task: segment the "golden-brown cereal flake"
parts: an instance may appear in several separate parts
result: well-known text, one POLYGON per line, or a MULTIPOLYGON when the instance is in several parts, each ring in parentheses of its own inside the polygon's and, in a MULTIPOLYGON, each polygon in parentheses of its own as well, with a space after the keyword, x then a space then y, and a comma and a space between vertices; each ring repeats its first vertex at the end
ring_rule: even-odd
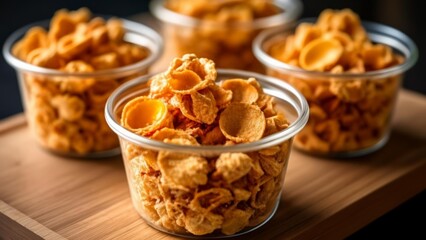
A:
POLYGON ((142 135, 150 133, 162 127, 168 126, 171 122, 170 116, 168 112, 167 105, 163 101, 156 99, 151 99, 145 96, 141 96, 133 99, 126 104, 123 110, 121 117, 121 124, 128 129, 134 132, 142 135))
POLYGON ((21 40, 16 44, 12 47, 12 54, 22 60, 26 59, 29 53, 35 49, 41 48, 43 49, 48 48, 49 44, 49 39, 48 39, 46 30, 41 27, 36 26, 28 30, 22 40, 21 40))
POLYGON ((57 110, 60 118, 69 121, 75 121, 82 118, 86 108, 86 105, 82 99, 76 96, 68 95, 56 95, 52 100, 52 106, 54 106, 57 110))
MULTIPOLYGON (((168 151, 159 151, 158 156, 158 165, 165 181, 186 187, 190 188, 194 188, 199 185, 203 185, 207 183, 208 164, 205 158, 187 153, 180 153, 168 151)), ((192 143, 188 140, 178 138, 170 141, 166 140, 164 141, 168 143, 179 144, 190 144, 192 143)))
POLYGON ((230 209, 224 213, 224 219, 221 231, 225 234, 227 235, 231 235, 236 233, 240 231, 249 224, 249 220, 252 215, 253 215, 254 211, 253 209, 241 210, 242 209, 233 208, 235 209, 230 209))
POLYGON ((221 113, 219 121, 219 126, 223 134, 229 139, 234 141, 238 143, 250 142, 258 140, 262 137, 265 129, 266 123, 265 117, 263 113, 257 105, 253 105, 244 103, 232 103, 221 113))
POLYGON ((194 54, 186 54, 179 58, 174 59, 166 72, 166 75, 173 75, 173 73, 182 71, 186 70, 190 70, 194 72, 204 81, 209 81, 214 82, 217 76, 216 67, 215 69, 215 64, 212 60, 205 58, 199 58, 194 54))
POLYGON ((343 47, 340 42, 334 39, 318 38, 308 43, 301 51, 299 58, 299 63, 301 67, 307 70, 316 71, 327 71, 338 62, 343 52, 343 47))
POLYGON ((177 129, 169 128, 165 127, 157 131, 153 134, 151 138, 155 140, 161 141, 165 141, 166 139, 170 140, 177 139, 177 138, 184 139, 189 141, 190 145, 199 145, 196 139, 185 131, 177 129))
POLYGON ((251 84, 245 80, 241 79, 228 79, 224 81, 223 81, 221 85, 224 89, 232 91, 232 102, 239 102, 251 104, 256 102, 258 100, 259 96, 258 90, 251 84))
POLYGON ((216 162, 216 169, 217 173, 221 174, 225 180, 229 183, 231 183, 247 174, 252 168, 252 159, 247 155, 243 153, 222 153, 219 157, 216 162))

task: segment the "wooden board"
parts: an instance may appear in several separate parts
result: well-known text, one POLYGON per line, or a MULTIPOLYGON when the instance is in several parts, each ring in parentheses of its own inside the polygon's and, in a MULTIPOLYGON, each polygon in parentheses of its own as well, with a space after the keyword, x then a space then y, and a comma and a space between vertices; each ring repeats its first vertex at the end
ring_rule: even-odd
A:
MULTIPOLYGON (((160 232, 148 226, 138 215, 131 205, 124 169, 121 157, 93 160, 65 158, 56 156, 44 151, 35 143, 30 134, 23 115, 19 114, 0 122, 0 238, 42 239, 175 239, 175 237, 160 232)), ((265 225, 244 239, 296 238, 301 239, 330 239, 346 237, 426 188, 426 121, 415 121, 423 118, 426 114, 426 97, 407 90, 401 90, 394 117, 392 133, 389 142, 380 150, 368 156, 350 159, 315 158, 293 150, 290 160, 281 201, 276 215, 265 225)))

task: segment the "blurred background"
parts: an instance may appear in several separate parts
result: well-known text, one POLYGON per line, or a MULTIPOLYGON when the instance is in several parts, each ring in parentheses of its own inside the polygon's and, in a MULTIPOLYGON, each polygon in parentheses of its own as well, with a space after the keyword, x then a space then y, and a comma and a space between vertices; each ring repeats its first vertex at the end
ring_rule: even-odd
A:
MULTIPOLYGON (((302 0, 304 7, 302 17, 315 17, 326 8, 340 9, 345 8, 350 8, 364 20, 379 22, 398 29, 408 35, 417 45, 419 49, 419 58, 415 66, 408 71, 403 83, 404 88, 426 95, 426 81, 422 76, 421 70, 426 68, 425 58, 426 54, 426 41, 424 28, 422 24, 426 23, 426 14, 420 5, 421 1, 409 0, 326 0, 302 0)), ((6 39, 12 32, 25 25, 33 22, 47 19, 51 17, 55 11, 64 8, 75 10, 83 6, 87 7, 94 13, 113 15, 126 18, 130 18, 138 14, 149 13, 149 0, 136 1, 128 0, 113 1, 107 0, 65 0, 59 1, 37 0, 14 0, 12 1, 0 1, 0 42, 2 46, 6 39)), ((425 233, 422 229, 425 225, 425 193, 423 192, 349 237, 349 239, 365 239, 390 237, 396 234, 402 234, 407 237, 412 236, 422 239, 425 233)), ((2 55, 0 59, 0 120, 21 112, 22 106, 17 80, 14 69, 8 65, 2 55)))

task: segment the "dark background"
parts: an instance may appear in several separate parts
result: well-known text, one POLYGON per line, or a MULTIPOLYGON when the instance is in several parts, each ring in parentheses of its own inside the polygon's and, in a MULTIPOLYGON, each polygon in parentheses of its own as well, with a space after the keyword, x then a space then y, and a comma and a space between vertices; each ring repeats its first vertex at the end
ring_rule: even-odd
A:
MULTIPOLYGON (((425 32, 426 12, 420 5, 423 1, 407 0, 302 0, 304 6, 302 17, 316 17, 324 8, 332 8, 337 9, 350 8, 364 20, 379 22, 398 29, 408 35, 417 45, 419 49, 419 59, 414 67, 408 70, 403 84, 404 88, 415 91, 422 94, 426 94, 426 82, 421 71, 426 69, 426 63, 424 59, 426 46, 425 32)), ((33 22, 50 18, 57 9, 64 8, 75 10, 84 6, 89 8, 91 12, 117 16, 125 18, 136 14, 149 11, 148 6, 149 1, 122 0, 118 1, 98 0, 65 0, 59 1, 35 0, 2 0, 0 4, 0 42, 2 47, 5 40, 12 32, 25 25, 33 22)), ((403 204, 349 237, 348 239, 364 239, 396 237, 399 233, 407 239, 425 239, 425 232, 421 229, 426 227, 425 212, 426 197, 424 192, 403 204)), ((6 63, 2 55, 0 61, 0 119, 22 112, 22 107, 18 85, 14 69, 6 63)))

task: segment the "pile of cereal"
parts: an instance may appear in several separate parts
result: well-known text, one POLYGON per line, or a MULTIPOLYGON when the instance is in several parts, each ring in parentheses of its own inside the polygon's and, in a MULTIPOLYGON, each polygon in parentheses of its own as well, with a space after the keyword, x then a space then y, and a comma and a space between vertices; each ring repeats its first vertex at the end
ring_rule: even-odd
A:
MULTIPOLYGON (((126 162, 130 187, 135 208, 148 221, 165 230, 177 233, 190 233, 196 235, 204 235, 218 230, 227 235, 233 234, 247 227, 253 227, 265 220, 273 211, 281 190, 290 149, 290 139, 276 146, 250 152, 223 153, 218 156, 203 156, 199 154, 177 152, 165 149, 158 151, 146 149, 131 142, 122 140, 122 145, 124 161, 126 162)), ((121 113, 121 125, 132 132, 148 138, 172 144, 196 146, 207 145, 232 145, 252 142, 287 128, 289 123, 285 116, 276 110, 274 98, 264 93, 262 88, 256 79, 226 79, 216 83, 217 74, 213 60, 203 58, 199 58, 194 54, 186 54, 181 58, 175 58, 166 72, 155 75, 150 81, 150 92, 146 95, 135 97, 126 103, 121 113)))
MULTIPOLYGON (((401 75, 371 79, 366 76, 355 76, 351 78, 340 79, 332 76, 327 78, 295 76, 270 69, 269 74, 284 79, 301 91, 310 104, 310 120, 304 129, 295 138, 295 146, 310 151, 322 153, 341 152, 364 149, 374 145, 381 140, 388 129, 392 110, 400 83, 401 75)), ((358 15, 349 9, 336 10, 326 9, 320 15, 316 22, 310 23, 305 22, 298 25, 294 33, 271 44, 269 54, 273 57, 288 64, 310 71, 325 72, 333 74, 360 74, 401 64, 404 60, 402 56, 397 54, 388 46, 370 41, 358 15)))
POLYGON ((123 37, 125 33, 121 20, 117 18, 104 19, 99 17, 92 17, 92 13, 86 8, 81 8, 75 11, 69 11, 65 9, 57 10, 50 22, 50 26, 48 30, 38 26, 33 27, 28 30, 23 38, 14 45, 12 51, 13 55, 22 60, 35 66, 63 71, 63 74, 47 75, 27 73, 23 75, 24 81, 26 112, 30 124, 36 132, 37 139, 50 150, 66 153, 73 152, 79 154, 83 154, 113 149, 118 147, 118 138, 110 129, 104 119, 104 105, 111 92, 122 83, 133 76, 119 77, 108 77, 100 78, 104 75, 89 75, 100 71, 114 69, 141 61, 151 54, 147 48, 133 44, 124 41, 123 37), (77 76, 71 74, 84 74, 88 76, 77 76))
POLYGON ((171 48, 177 50, 178 54, 190 53, 194 53, 201 57, 212 59, 218 68, 230 68, 243 69, 261 72, 264 71, 262 65, 257 61, 252 52, 252 40, 261 29, 257 26, 252 26, 253 22, 258 19, 279 14, 283 11, 271 1, 265 0, 230 0, 220 1, 200 0, 196 1, 188 0, 166 0, 165 7, 175 12, 188 16, 193 17, 201 22, 197 26, 189 28, 174 26, 170 27, 170 32, 165 32, 171 35, 167 39, 172 39, 174 44, 171 48))

